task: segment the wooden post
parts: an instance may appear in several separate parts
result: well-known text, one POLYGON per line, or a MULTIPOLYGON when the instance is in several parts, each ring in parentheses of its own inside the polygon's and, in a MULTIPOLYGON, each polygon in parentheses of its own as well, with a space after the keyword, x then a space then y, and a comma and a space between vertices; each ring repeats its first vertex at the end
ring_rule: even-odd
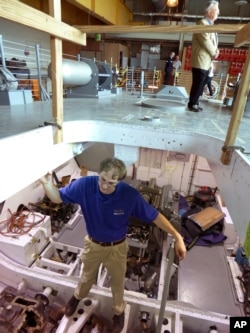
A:
MULTIPOLYGON (((51 69, 52 91, 52 108, 53 122, 61 126, 61 129, 54 127, 54 143, 61 143, 63 140, 63 88, 62 65, 62 40, 56 37, 52 36, 50 37, 51 51, 51 69)), ((61 0, 54 0, 49 2, 49 11, 50 15, 59 20, 61 20, 61 0)))

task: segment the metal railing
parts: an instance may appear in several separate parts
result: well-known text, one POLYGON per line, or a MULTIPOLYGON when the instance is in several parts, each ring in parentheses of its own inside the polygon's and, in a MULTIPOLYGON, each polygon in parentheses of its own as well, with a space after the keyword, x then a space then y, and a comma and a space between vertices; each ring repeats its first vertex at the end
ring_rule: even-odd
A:
POLYGON ((48 66, 51 60, 50 51, 45 49, 41 48, 39 44, 24 44, 15 42, 8 40, 3 39, 1 34, 0 37, 0 66, 8 69, 14 76, 18 82, 18 89, 23 90, 32 90, 32 96, 34 100, 46 100, 50 99, 48 91, 48 74, 47 72, 48 66))
POLYGON ((153 69, 144 69, 131 67, 127 67, 119 70, 117 82, 117 87, 125 87, 126 91, 131 93, 138 92, 142 93, 143 92, 155 93, 161 85, 161 70, 153 69))

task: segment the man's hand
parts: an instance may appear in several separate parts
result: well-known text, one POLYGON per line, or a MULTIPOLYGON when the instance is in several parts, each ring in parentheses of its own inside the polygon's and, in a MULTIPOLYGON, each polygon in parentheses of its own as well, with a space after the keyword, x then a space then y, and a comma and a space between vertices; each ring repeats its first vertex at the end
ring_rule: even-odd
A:
POLYGON ((40 183, 44 185, 50 182, 52 183, 52 177, 51 173, 47 173, 47 174, 39 179, 40 183))
POLYGON ((217 48, 216 53, 213 58, 213 59, 217 59, 218 58, 220 53, 219 48, 218 50, 217 48))
POLYGON ((47 173, 47 174, 39 179, 40 182, 43 186, 45 193, 48 197, 53 203, 62 203, 62 202, 58 188, 54 185, 52 179, 52 175, 49 173, 47 173))
POLYGON ((180 237, 175 240, 175 252, 179 259, 181 260, 185 258, 187 250, 182 237, 180 237))

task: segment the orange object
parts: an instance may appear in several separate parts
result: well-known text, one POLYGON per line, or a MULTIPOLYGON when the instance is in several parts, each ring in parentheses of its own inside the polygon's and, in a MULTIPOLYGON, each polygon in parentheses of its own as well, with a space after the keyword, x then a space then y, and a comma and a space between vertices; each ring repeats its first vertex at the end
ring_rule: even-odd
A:
POLYGON ((32 95, 34 100, 36 101, 40 100, 40 94, 39 85, 39 81, 36 79, 32 79, 31 81, 32 91, 32 95))

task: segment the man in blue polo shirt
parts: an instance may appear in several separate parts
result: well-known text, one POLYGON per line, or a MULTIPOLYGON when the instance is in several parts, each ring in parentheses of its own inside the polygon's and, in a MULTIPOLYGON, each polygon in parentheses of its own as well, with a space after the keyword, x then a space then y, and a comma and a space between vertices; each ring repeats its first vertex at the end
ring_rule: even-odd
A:
POLYGON ((40 180, 43 185, 46 194, 53 203, 75 203, 80 205, 86 222, 87 235, 84 242, 84 248, 82 254, 83 269, 80 279, 72 297, 69 301, 66 307, 65 315, 69 317, 74 313, 80 300, 87 296, 91 287, 96 281, 96 277, 101 263, 105 266, 111 278, 110 282, 113 299, 113 333, 118 333, 122 331, 124 324, 124 312, 126 304, 123 299, 128 247, 126 239, 126 235, 129 221, 129 217, 133 217, 138 218, 149 224, 154 223, 160 228, 172 235, 175 240, 175 251, 179 259, 184 259, 186 252, 186 248, 182 237, 166 218, 147 202, 136 189, 121 181, 126 177, 127 172, 125 164, 120 160, 116 158, 107 158, 101 162, 99 176, 93 176, 81 177, 63 188, 59 189, 53 185, 51 176, 47 175, 40 180))

